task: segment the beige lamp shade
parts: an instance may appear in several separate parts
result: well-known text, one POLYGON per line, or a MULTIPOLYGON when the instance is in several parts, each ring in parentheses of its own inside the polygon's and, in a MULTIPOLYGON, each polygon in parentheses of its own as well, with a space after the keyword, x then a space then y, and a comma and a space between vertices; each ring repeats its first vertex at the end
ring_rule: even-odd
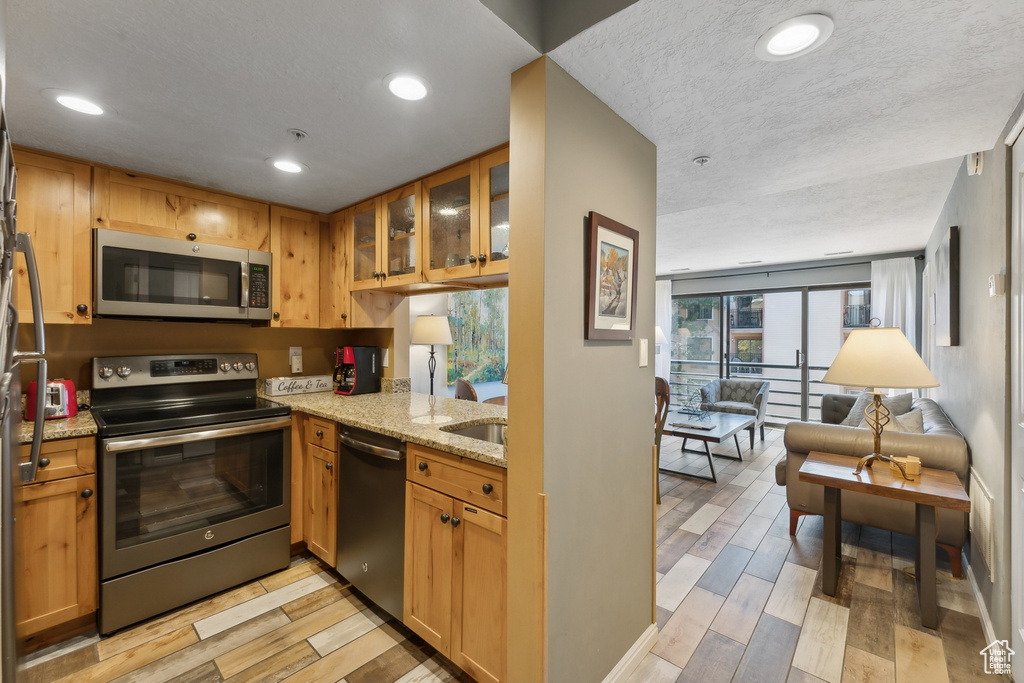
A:
POLYGON ((658 345, 668 344, 669 342, 665 334, 660 326, 656 326, 655 331, 655 344, 658 345))
POLYGON ((875 388, 923 388, 940 386, 938 382, 900 329, 894 328, 871 328, 852 330, 821 382, 834 385, 875 388))
POLYGON ((427 315, 417 316, 411 336, 411 344, 438 345, 452 345, 452 338, 449 323, 447 316, 427 315))

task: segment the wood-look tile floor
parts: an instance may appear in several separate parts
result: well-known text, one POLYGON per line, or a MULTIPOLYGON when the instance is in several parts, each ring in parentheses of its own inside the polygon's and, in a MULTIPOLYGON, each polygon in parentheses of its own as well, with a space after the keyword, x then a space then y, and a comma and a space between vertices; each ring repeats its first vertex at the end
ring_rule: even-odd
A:
MULTIPOLYGON (((749 681, 760 683, 822 681, 919 683, 1000 680, 984 673, 980 650, 987 646, 969 582, 943 577, 939 588, 939 629, 926 629, 920 625, 915 586, 902 570, 913 565, 913 538, 844 523, 843 566, 836 598, 821 593, 822 518, 802 517, 796 537, 789 537, 785 491, 774 483, 774 465, 783 454, 782 431, 768 430, 765 441, 744 449, 742 462, 716 457, 718 484, 673 475, 661 474, 662 503, 657 510, 657 606, 659 641, 630 679, 631 683, 749 681)), ((85 635, 33 656, 25 680, 35 683, 58 681, 170 681, 201 683, 224 681, 345 681, 349 683, 416 683, 471 680, 394 619, 370 605, 316 559, 307 555, 295 558, 290 568, 103 638, 85 635)), ((679 439, 664 438, 663 463, 672 467, 706 467, 705 456, 681 456, 679 439)), ((949 572, 948 561, 939 553, 939 571, 949 572)), ((726 442, 720 452, 735 455, 734 445, 726 442)))
MULTIPOLYGON (((840 583, 835 598, 821 592, 822 517, 802 516, 795 538, 789 535, 789 513, 784 488, 775 485, 775 465, 784 454, 782 430, 767 430, 765 442, 756 441, 753 450, 742 434, 743 462, 715 457, 717 484, 665 473, 660 474, 662 502, 657 511, 657 589, 658 643, 631 678, 629 683, 732 682, 928 683, 1009 680, 985 673, 981 651, 987 644, 970 581, 952 579, 944 551, 937 554, 940 574, 938 630, 925 628, 920 623, 915 584, 902 570, 914 568, 914 538, 844 522, 840 583)), ((708 475, 706 456, 682 454, 680 439, 665 437, 662 446, 662 465, 708 475)), ((735 457, 735 444, 728 442, 713 450, 735 457)), ((699 442, 689 441, 686 448, 702 447, 699 442)))
POLYGON ((296 556, 287 569, 102 638, 93 633, 30 656, 24 679, 30 683, 115 681, 147 683, 167 680, 182 683, 310 681, 357 683, 433 683, 472 680, 388 614, 365 602, 349 585, 311 555, 296 556))

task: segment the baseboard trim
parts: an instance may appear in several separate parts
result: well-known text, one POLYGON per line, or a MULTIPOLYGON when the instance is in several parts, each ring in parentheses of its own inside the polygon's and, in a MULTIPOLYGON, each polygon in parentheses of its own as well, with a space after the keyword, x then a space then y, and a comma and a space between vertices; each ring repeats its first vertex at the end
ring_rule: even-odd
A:
POLYGON ((645 656, 657 642, 658 636, 658 630, 656 624, 651 624, 639 637, 608 674, 602 683, 624 683, 637 668, 645 656))
POLYGON ((979 613, 981 622, 985 636, 986 642, 991 643, 996 641, 997 639, 989 612, 982 596, 971 564, 968 557, 961 551, 961 559, 962 563, 967 569, 966 573, 979 608, 979 613))

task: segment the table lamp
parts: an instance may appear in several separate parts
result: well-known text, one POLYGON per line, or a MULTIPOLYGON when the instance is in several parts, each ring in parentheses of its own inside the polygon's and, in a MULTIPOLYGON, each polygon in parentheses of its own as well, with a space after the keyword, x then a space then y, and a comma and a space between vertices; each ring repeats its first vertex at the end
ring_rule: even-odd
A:
POLYGON ((430 381, 430 396, 433 396, 434 378, 436 363, 434 345, 440 345, 447 346, 453 343, 447 316, 427 315, 422 315, 417 317, 412 333, 411 340, 412 344, 430 345, 430 356, 428 362, 428 366, 430 381))
POLYGON ((656 325, 655 332, 655 344, 657 348, 656 353, 660 353, 660 346, 670 343, 666 336, 661 327, 656 325))
MULTIPOLYGON (((926 388, 939 386, 938 382, 900 329, 874 327, 852 330, 821 382, 825 384, 874 388, 866 393, 873 395, 873 402, 865 410, 865 415, 874 437, 874 451, 858 462, 855 474, 859 474, 864 466, 870 467, 876 458, 886 462, 894 462, 891 458, 880 453, 880 439, 884 426, 890 422, 890 412, 882 402, 883 392, 879 391, 878 387, 895 388, 926 388)), ((902 464, 896 462, 905 479, 906 473, 902 464)))

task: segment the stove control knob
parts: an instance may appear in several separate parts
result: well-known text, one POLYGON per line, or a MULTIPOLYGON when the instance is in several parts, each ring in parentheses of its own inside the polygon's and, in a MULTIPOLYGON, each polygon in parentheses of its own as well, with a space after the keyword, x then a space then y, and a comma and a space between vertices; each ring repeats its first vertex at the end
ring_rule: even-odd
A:
POLYGON ((240 372, 243 368, 243 364, 240 362, 235 362, 233 365, 234 370, 240 372))
POLYGON ((98 374, 101 379, 107 379, 111 378, 114 372, 110 367, 103 366, 99 369, 98 374))
POLYGON ((256 367, 256 363, 252 361, 247 361, 244 366, 247 371, 251 372, 255 371, 256 367))
POLYGON ((131 367, 125 366, 119 366, 116 371, 118 376, 122 378, 127 378, 131 375, 132 371, 131 367))
POLYGON ((221 371, 226 372, 230 371, 231 367, 231 364, 227 362, 224 362, 219 365, 221 371))

